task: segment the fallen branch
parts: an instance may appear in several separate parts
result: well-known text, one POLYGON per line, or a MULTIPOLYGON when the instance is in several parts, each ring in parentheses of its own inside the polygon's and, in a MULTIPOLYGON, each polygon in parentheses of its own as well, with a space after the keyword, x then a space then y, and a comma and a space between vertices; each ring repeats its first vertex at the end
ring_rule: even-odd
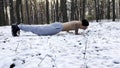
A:
POLYGON ((46 54, 43 59, 42 59, 38 65, 39 68, 41 64, 45 59, 47 57, 51 58, 51 59, 54 63, 55 64, 51 66, 54 68, 56 67, 57 68, 55 61, 54 57, 53 59, 51 55, 46 54))
POLYGON ((84 35, 85 43, 85 49, 83 55, 84 53, 84 58, 83 56, 84 62, 84 67, 81 68, 87 68, 87 56, 86 56, 88 44, 88 32, 90 31, 85 32, 87 33, 84 32, 83 37, 84 35))
POLYGON ((17 51, 19 46, 19 42, 15 50, 16 53, 17 51))
POLYGON ((46 54, 43 59, 42 59, 38 65, 39 68, 40 65, 47 56, 46 54))

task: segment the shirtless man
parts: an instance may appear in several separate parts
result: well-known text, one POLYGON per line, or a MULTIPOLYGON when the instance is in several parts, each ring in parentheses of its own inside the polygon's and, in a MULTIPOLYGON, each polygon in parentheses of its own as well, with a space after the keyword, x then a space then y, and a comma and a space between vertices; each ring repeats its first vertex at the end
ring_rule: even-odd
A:
POLYGON ((88 21, 84 19, 85 20, 79 21, 72 21, 63 23, 63 27, 62 31, 65 31, 69 32, 71 30, 75 30, 75 34, 77 35, 78 34, 78 30, 81 29, 85 29, 83 30, 87 29, 88 25, 89 27, 89 22, 88 21))
POLYGON ((11 29, 12 27, 12 35, 15 36, 19 36, 20 32, 20 30, 27 31, 27 32, 31 32, 38 35, 45 35, 43 36, 49 35, 53 35, 59 33, 61 31, 67 31, 67 32, 71 30, 75 30, 75 34, 77 35, 78 34, 78 30, 81 29, 85 30, 85 28, 86 30, 89 25, 89 22, 85 19, 81 20, 83 21, 71 21, 63 23, 59 22, 57 22, 47 25, 39 25, 41 26, 37 25, 26 25, 22 24, 18 25, 12 25, 11 29))

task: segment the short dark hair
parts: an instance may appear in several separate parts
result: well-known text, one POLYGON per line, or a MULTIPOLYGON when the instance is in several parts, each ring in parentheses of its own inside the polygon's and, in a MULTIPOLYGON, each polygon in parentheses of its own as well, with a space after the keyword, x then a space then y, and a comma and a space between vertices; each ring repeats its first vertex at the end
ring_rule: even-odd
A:
POLYGON ((82 20, 82 25, 85 26, 89 26, 89 22, 85 19, 82 20))

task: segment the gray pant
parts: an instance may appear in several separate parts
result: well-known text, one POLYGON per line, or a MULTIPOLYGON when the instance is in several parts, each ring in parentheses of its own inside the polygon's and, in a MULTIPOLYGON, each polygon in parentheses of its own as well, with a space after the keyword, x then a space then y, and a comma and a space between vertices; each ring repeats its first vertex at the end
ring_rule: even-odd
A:
POLYGON ((22 24, 18 25, 19 28, 24 31, 31 32, 38 35, 53 35, 59 33, 61 30, 62 32, 63 27, 62 23, 58 22, 53 23, 48 25, 28 25, 22 24))

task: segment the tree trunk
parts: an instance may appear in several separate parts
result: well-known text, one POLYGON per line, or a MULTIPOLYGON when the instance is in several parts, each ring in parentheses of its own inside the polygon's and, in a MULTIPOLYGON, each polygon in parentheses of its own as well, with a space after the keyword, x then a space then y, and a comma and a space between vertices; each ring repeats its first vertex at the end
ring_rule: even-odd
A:
POLYGON ((107 7, 107 19, 110 19, 110 0, 108 0, 107 4, 108 2, 107 7))
POLYGON ((113 19, 112 19, 114 22, 116 17, 115 12, 115 0, 112 0, 113 5, 112 3, 113 13, 113 19))
POLYGON ((80 20, 82 19, 82 0, 80 0, 79 3, 79 8, 80 20))
POLYGON ((37 4, 36 0, 34 0, 34 23, 37 24, 38 24, 38 20, 37 9, 37 5, 35 4, 37 4))
POLYGON ((119 1, 119 20, 120 18, 120 0, 119 1))
POLYGON ((74 8, 75 10, 74 4, 74 0, 71 0, 71 20, 74 20, 74 15, 75 13, 74 8))
POLYGON ((99 0, 96 1, 97 0, 93 0, 95 1, 95 7, 96 18, 96 22, 98 22, 99 18, 99 9, 98 11, 99 8, 98 3, 99 5, 99 0))
POLYGON ((56 0, 56 21, 59 21, 59 16, 58 11, 59 5, 58 0, 56 0))
POLYGON ((66 0, 60 0, 61 6, 60 5, 62 17, 63 22, 67 22, 68 20, 67 13, 67 9, 66 0))
POLYGON ((52 13, 53 11, 52 15, 53 13, 53 21, 56 21, 56 14, 55 3, 56 5, 55 0, 53 0, 53 6, 52 4, 53 8, 52 11, 53 9, 52 13))
POLYGON ((86 0, 82 0, 82 4, 83 2, 82 7, 82 19, 85 19, 85 10, 86 0))
POLYGON ((21 23, 25 22, 24 21, 24 17, 23 10, 23 4, 22 0, 21 1, 20 7, 21 11, 20 9, 21 14, 20 12, 21 16, 21 23))
POLYGON ((5 11, 5 21, 6 21, 5 25, 11 24, 9 22, 8 15, 7 10, 8 12, 7 8, 8 4, 7 5, 7 0, 4 0, 4 5, 5 9, 4 7, 5 11))
POLYGON ((49 2, 50 1, 46 0, 46 21, 48 25, 49 23, 49 2))
POLYGON ((51 8, 50 13, 51 11, 50 18, 50 19, 52 22, 55 21, 54 16, 54 12, 53 14, 54 10, 53 11, 54 7, 53 0, 52 0, 50 4, 51 8))
POLYGON ((101 1, 100 8, 100 19, 104 19, 104 1, 101 1))
POLYGON ((25 0, 26 8, 27 17, 26 15, 27 19, 27 23, 30 24, 30 17, 29 13, 30 15, 28 4, 28 0, 25 0))
POLYGON ((4 25, 5 23, 5 16, 4 9, 4 5, 3 0, 0 0, 0 23, 1 21, 0 25, 4 25))
POLYGON ((14 10, 13 5, 13 0, 9 0, 10 6, 10 18, 11 24, 14 24, 15 22, 14 10))
POLYGON ((78 3, 78 0, 75 0, 75 5, 74 3, 75 7, 75 20, 79 20, 79 14, 78 5, 77 1, 78 3))
POLYGON ((21 6, 20 8, 21 3, 21 0, 16 0, 16 12, 17 20, 17 24, 20 24, 21 22, 21 13, 20 15, 21 11, 20 13, 21 6))
POLYGON ((30 0, 30 5, 29 3, 30 11, 29 9, 30 13, 30 19, 28 20, 30 20, 29 24, 34 24, 33 17, 33 5, 32 0, 30 0))

